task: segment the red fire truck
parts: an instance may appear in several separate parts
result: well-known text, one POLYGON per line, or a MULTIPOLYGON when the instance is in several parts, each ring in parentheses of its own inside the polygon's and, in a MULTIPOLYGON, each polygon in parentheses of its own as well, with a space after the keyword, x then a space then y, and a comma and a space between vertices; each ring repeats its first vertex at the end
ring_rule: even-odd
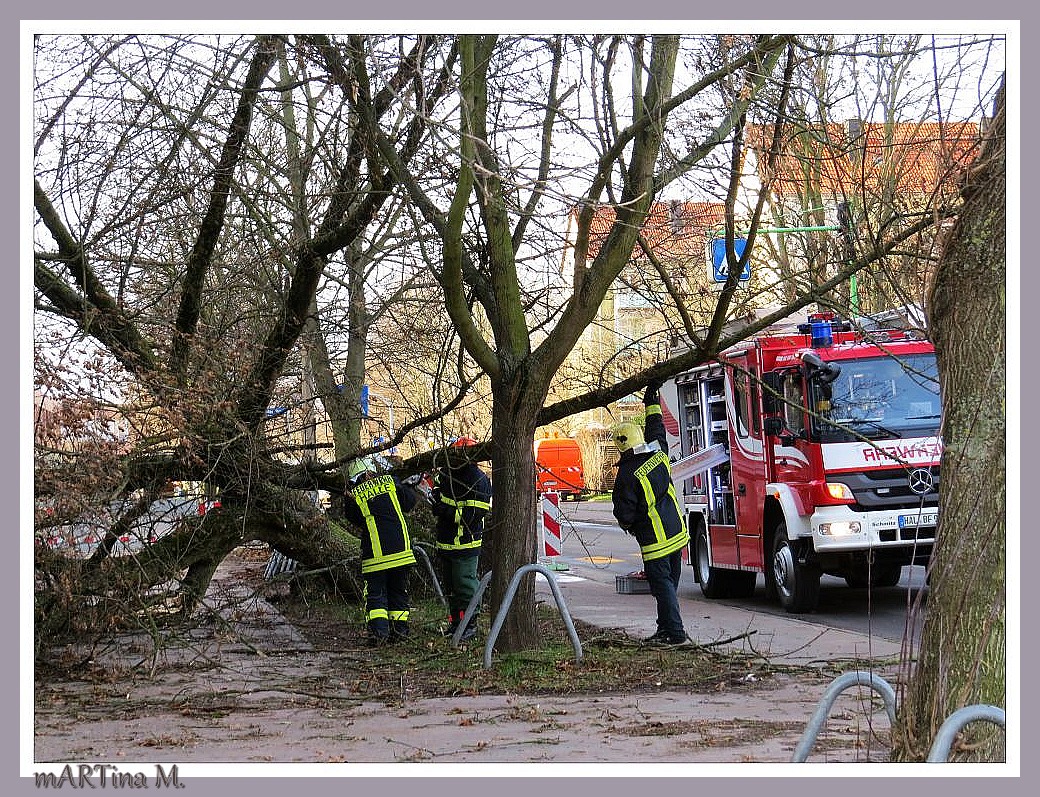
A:
POLYGON ((691 536, 689 558, 702 591, 708 598, 749 597, 755 589, 757 574, 764 573, 767 588, 790 613, 812 612, 816 607, 822 573, 842 577, 850 587, 895 586, 905 565, 927 564, 933 545, 938 509, 940 399, 934 349, 920 334, 902 329, 862 330, 824 313, 784 332, 759 335, 725 352, 717 362, 690 370, 666 384, 662 394, 675 480, 681 491, 691 536))

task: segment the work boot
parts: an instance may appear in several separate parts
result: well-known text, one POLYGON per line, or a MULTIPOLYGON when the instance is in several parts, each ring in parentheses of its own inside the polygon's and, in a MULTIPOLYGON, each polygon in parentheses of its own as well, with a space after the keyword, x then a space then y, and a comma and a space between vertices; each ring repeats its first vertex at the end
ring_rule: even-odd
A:
POLYGON ((405 621, 393 621, 391 624, 389 637, 391 641, 396 642, 404 641, 408 639, 410 635, 409 623, 405 621))
POLYGON ((670 633, 666 635, 662 643, 669 646, 680 646, 688 644, 692 644, 692 641, 685 632, 680 632, 678 633, 670 633))
POLYGON ((367 647, 377 647, 388 644, 390 640, 390 626, 389 621, 384 618, 377 618, 367 621, 367 629, 368 635, 365 643, 367 647))
POLYGON ((442 630, 442 635, 449 638, 453 636, 457 628, 458 624, 457 620, 452 619, 448 623, 442 630))
POLYGON ((478 631, 476 621, 469 623, 460 636, 460 642, 471 640, 477 635, 478 631))

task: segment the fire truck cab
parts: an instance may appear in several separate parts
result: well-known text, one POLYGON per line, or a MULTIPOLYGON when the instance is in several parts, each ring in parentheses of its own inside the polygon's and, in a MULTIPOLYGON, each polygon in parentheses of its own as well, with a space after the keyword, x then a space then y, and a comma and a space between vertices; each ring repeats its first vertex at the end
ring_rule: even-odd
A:
POLYGON ((822 573, 842 577, 850 587, 895 586, 905 565, 928 564, 938 515, 938 480, 942 447, 938 434, 941 409, 934 348, 917 333, 904 330, 856 331, 830 314, 815 314, 792 333, 761 334, 725 352, 718 361, 679 375, 662 392, 662 399, 676 409, 670 452, 676 460, 713 448, 712 466, 681 479, 681 492, 691 537, 689 559, 702 592, 709 598, 750 597, 761 572, 768 590, 791 613, 811 612, 816 608, 822 573))

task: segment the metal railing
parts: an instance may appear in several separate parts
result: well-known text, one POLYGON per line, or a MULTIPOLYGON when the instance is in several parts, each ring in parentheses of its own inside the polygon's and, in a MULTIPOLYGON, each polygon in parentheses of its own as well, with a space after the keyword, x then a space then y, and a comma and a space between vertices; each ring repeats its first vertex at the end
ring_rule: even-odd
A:
POLYGON ((985 704, 976 704, 957 709, 940 727, 926 761, 928 763, 943 763, 947 761, 951 747, 956 735, 964 726, 974 721, 987 721, 1005 728, 1005 711, 1001 708, 985 704))
MULTIPOLYGON (((837 677, 828 686, 809 721, 791 759, 792 763, 805 762, 837 698, 845 691, 855 686, 866 686, 882 696, 891 726, 896 725, 896 698, 894 690, 889 683, 875 673, 864 671, 853 671, 837 677)), ((958 709, 940 727, 927 758, 926 763, 944 763, 948 758, 950 750, 957 733, 968 723, 979 720, 1005 726, 1005 713, 1003 709, 990 705, 978 704, 958 709)))
POLYGON ((874 673, 863 671, 854 671, 839 676, 827 687, 796 748, 792 760, 793 764, 806 761, 819 733, 826 721, 833 704, 844 691, 855 686, 868 686, 883 697, 890 722, 894 724, 896 720, 896 699, 894 689, 883 679, 874 673))
POLYGON ((428 546, 424 543, 415 542, 412 546, 413 550, 423 562, 428 572, 432 582, 434 590, 438 598, 444 606, 448 605, 438 578, 430 557, 426 549, 428 546))
MULTIPOLYGON (((529 572, 540 572, 547 580, 575 651, 577 661, 583 659, 583 651, 572 620, 554 574, 547 566, 539 564, 528 564, 518 568, 508 586, 497 614, 493 622, 486 641, 484 653, 484 669, 490 669, 493 649, 518 588, 521 578, 529 572)), ((490 580, 492 573, 487 572, 464 615, 470 616, 471 608, 476 605, 490 580)), ((456 630, 456 636, 461 635, 461 628, 456 630)))

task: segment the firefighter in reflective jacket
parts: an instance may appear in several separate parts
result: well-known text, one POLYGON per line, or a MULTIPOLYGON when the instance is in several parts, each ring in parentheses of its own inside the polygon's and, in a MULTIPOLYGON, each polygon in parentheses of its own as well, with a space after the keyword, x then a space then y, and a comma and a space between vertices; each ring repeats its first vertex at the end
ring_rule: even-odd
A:
MULTIPOLYGON (((436 536, 436 548, 449 609, 448 624, 444 631, 445 636, 452 636, 465 619, 465 627, 459 638, 464 642, 477 634, 476 608, 467 619, 464 614, 478 586, 477 570, 485 518, 491 507, 492 488, 490 480, 474 462, 446 466, 439 474, 433 496, 433 512, 437 519, 436 536)), ((475 445, 476 441, 466 436, 457 439, 451 446, 458 448, 475 445)))
POLYGON ((378 474, 371 459, 363 458, 352 463, 347 471, 351 484, 345 493, 344 514, 349 521, 365 531, 360 535, 362 560, 361 570, 365 585, 366 619, 369 647, 407 638, 409 632, 409 605, 408 584, 411 568, 417 562, 412 548, 405 514, 411 511, 417 501, 416 493, 391 474, 378 474))
POLYGON ((622 529, 635 537, 639 545, 646 577, 657 604, 657 631, 646 641, 671 645, 682 644, 688 641, 679 610, 677 590, 681 573, 681 552, 690 540, 672 481, 663 420, 659 400, 659 384, 649 384, 644 395, 645 425, 643 431, 632 421, 617 424, 612 435, 621 454, 613 490, 613 513, 622 529))

